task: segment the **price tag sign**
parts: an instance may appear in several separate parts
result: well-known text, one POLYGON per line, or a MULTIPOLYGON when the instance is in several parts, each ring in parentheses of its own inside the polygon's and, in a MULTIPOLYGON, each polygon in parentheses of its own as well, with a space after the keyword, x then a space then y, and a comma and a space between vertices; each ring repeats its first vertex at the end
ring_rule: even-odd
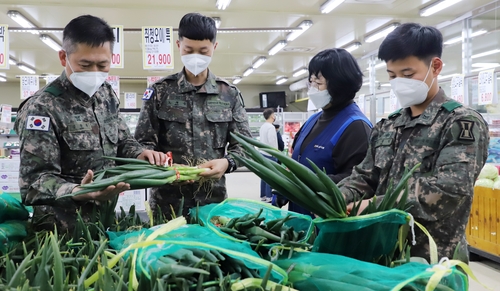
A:
POLYGON ((1 107, 1 115, 0 122, 5 123, 11 123, 12 107, 11 105, 2 104, 1 107))
POLYGON ((397 98, 397 97, 392 89, 391 88, 390 95, 390 111, 393 112, 401 108, 401 107, 397 98))
POLYGON ((143 64, 143 69, 148 70, 170 70, 174 68, 173 55, 172 27, 162 26, 156 26, 154 27, 142 27, 142 42, 143 64))
POLYGON ((123 32, 123 26, 121 25, 117 25, 112 27, 115 38, 115 40, 113 48, 111 64, 111 68, 124 68, 123 59, 124 55, 123 32))
POLYGON ((20 76, 20 78, 21 82, 20 83, 21 94, 20 95, 21 99, 26 99, 31 96, 35 94, 39 89, 39 76, 35 75, 24 75, 20 76))
POLYGON ((451 80, 451 98, 461 103, 465 104, 465 100, 464 96, 465 94, 464 79, 464 75, 458 74, 459 75, 454 75, 451 80))
POLYGON ((106 82, 108 82, 112 87, 117 97, 119 98, 120 94, 120 80, 119 76, 112 76, 108 75, 106 82))
POLYGON ((494 93, 494 69, 490 70, 488 70, 479 72, 478 77, 478 98, 479 96, 478 103, 480 105, 484 105, 491 104, 493 103, 494 93))
POLYGON ((9 69, 9 40, 8 25, 0 25, 0 69, 9 69))
POLYGON ((45 77, 44 78, 46 82, 46 84, 49 84, 58 78, 60 76, 54 75, 50 75, 45 77))
POLYGON ((162 78, 164 77, 161 76, 148 76, 147 79, 147 85, 148 89, 150 87, 156 82, 162 78))
POLYGON ((361 112, 363 112, 366 116, 365 107, 365 94, 360 94, 358 98, 358 107, 360 108, 361 112))
POLYGON ((124 95, 125 106, 123 106, 127 109, 133 109, 137 108, 137 93, 135 92, 125 92, 124 95))

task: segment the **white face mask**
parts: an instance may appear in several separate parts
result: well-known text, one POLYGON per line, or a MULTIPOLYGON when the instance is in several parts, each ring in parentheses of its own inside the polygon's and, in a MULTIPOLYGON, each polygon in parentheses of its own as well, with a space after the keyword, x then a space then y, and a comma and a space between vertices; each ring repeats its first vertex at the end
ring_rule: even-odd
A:
POLYGON ((72 73, 69 77, 72 82, 74 86, 91 97, 97 92, 100 87, 106 80, 109 74, 105 72, 74 72, 68 59, 66 59, 67 64, 68 63, 72 73))
POLYGON ((207 69, 211 61, 211 57, 209 56, 202 55, 198 54, 186 54, 188 55, 183 55, 181 56, 181 60, 183 63, 186 69, 196 76, 198 75, 207 69))
POLYGON ((322 108, 329 104, 331 100, 331 96, 329 95, 328 90, 324 90, 320 91, 316 88, 315 87, 311 87, 308 92, 309 99, 310 99, 314 106, 318 109, 322 108))
MULTIPOLYGON (((431 67, 432 63, 431 64, 428 71, 423 81, 413 79, 401 78, 396 78, 390 81, 391 87, 399 102, 401 107, 404 108, 424 103, 427 98, 427 95, 430 88, 425 82, 430 72, 431 67)), ((431 85, 432 86, 435 79, 433 79, 431 85)))

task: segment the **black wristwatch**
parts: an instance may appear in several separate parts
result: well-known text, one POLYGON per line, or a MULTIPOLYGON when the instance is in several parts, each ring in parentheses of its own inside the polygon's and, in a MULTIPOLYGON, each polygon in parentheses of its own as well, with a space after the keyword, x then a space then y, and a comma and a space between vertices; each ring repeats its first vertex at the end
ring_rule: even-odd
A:
POLYGON ((235 161, 230 155, 227 155, 223 157, 228 160, 228 167, 225 173, 229 173, 233 172, 237 169, 237 165, 235 161))

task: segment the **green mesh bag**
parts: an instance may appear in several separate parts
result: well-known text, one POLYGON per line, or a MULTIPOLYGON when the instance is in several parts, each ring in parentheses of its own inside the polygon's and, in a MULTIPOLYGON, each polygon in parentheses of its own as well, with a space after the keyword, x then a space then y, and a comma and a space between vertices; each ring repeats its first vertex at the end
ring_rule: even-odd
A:
POLYGON ((27 236, 27 221, 13 220, 5 221, 0 224, 0 254, 6 254, 12 246, 20 241, 27 236))
MULTIPOLYGON (((310 216, 305 215, 280 209, 269 204, 247 199, 233 198, 229 198, 218 204, 210 204, 199 208, 198 218, 203 222, 204 226, 208 228, 221 237, 231 240, 240 242, 244 241, 236 238, 220 230, 212 221, 213 217, 223 216, 229 218, 229 219, 243 216, 247 214, 254 214, 263 209, 262 214, 259 216, 265 218, 264 222, 271 220, 284 218, 291 213, 292 218, 285 223, 286 226, 291 227, 296 231, 305 231, 305 236, 298 242, 308 242, 314 231, 314 227, 313 222, 310 216)), ((280 245, 277 243, 271 244, 263 244, 263 246, 269 246, 280 245)), ((191 213, 196 216, 196 210, 192 208, 191 213)))
MULTIPOLYGON (((292 258, 275 261, 276 265, 288 271, 288 280, 294 289, 312 291, 326 291, 330 290, 341 291, 374 291, 403 290, 410 291, 425 290, 431 278, 436 272, 428 265, 420 263, 409 263, 393 268, 383 266, 337 255, 318 253, 295 253, 292 258)), ((453 267, 448 269, 446 275, 436 282, 436 286, 429 290, 457 291, 468 290, 468 278, 462 273, 453 267)))
POLYGON ((2 193, 0 191, 0 223, 9 220, 26 220, 29 218, 29 214, 28 210, 24 207, 20 201, 8 194, 2 193))
POLYGON ((407 224, 410 220, 410 216, 405 212, 398 210, 387 211, 360 216, 338 219, 324 219, 318 218, 314 220, 314 224, 319 228, 319 233, 314 243, 312 251, 315 252, 335 254, 344 256, 367 262, 378 262, 381 257, 388 256, 393 252, 398 240, 398 232, 401 225, 407 224))

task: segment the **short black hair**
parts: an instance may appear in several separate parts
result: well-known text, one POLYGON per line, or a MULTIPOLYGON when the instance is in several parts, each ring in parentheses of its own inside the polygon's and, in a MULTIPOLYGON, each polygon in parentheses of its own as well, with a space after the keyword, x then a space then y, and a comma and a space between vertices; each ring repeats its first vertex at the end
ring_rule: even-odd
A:
POLYGON ((421 25, 416 23, 404 23, 398 27, 385 38, 380 47, 378 53, 378 58, 386 62, 401 60, 413 56, 429 64, 432 58, 437 57, 441 58, 443 49, 443 37, 440 31, 434 27, 421 25))
POLYGON ((280 127, 280 125, 278 124, 273 124, 276 129, 279 129, 280 127))
POLYGON ((266 120, 270 118, 269 117, 274 113, 274 110, 271 108, 267 108, 269 109, 265 109, 263 112, 264 117, 266 120))
POLYGON ((111 51, 113 51, 113 47, 115 39, 112 29, 104 19, 90 15, 82 15, 70 21, 63 30, 63 48, 67 54, 73 53, 76 49, 76 44, 84 44, 93 47, 97 47, 102 46, 105 42, 110 42, 111 51))
POLYGON ((362 86, 363 80, 363 74, 355 58, 348 52, 344 49, 338 48, 327 49, 320 52, 313 57, 309 64, 309 80, 313 75, 318 76, 320 72, 327 82, 327 89, 332 99, 332 103, 340 103, 349 99, 353 99, 362 86))
POLYGON ((214 44, 216 40, 217 30, 215 22, 213 18, 205 16, 201 14, 197 13, 190 13, 185 15, 184 15, 179 24, 178 33, 178 37, 180 41, 184 37, 193 40, 197 40, 201 41, 209 39, 214 44))

